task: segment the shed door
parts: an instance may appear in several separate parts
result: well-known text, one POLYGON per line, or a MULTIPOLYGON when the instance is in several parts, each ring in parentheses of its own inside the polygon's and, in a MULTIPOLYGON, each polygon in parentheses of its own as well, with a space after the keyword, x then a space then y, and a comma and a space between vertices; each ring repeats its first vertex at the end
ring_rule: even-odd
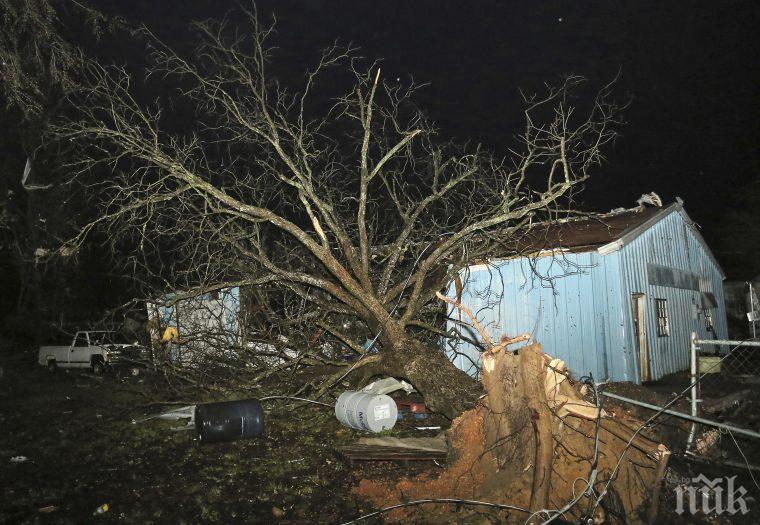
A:
POLYGON ((639 357, 640 371, 640 376, 642 383, 650 380, 649 352, 647 339, 646 326, 646 300, 644 294, 638 293, 632 295, 632 307, 634 330, 634 337, 639 357))

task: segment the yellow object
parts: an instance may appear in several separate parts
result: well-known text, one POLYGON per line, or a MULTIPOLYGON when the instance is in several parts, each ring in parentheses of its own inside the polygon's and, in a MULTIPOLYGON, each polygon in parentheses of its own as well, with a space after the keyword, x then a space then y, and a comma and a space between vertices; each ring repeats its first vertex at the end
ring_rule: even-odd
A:
POLYGON ((708 374, 717 374, 721 373, 722 366, 722 358, 718 356, 699 356, 699 369, 701 373, 708 374))
POLYGON ((179 338, 179 334, 177 328, 171 326, 167 327, 163 334, 162 338, 162 342, 178 342, 179 338))

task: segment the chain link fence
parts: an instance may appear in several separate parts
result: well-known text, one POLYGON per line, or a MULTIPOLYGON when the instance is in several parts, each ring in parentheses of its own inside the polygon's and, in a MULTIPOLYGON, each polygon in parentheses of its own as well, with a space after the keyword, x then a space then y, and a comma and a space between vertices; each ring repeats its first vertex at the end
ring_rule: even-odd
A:
POLYGON ((703 458, 729 465, 746 468, 753 473, 755 479, 760 480, 760 341, 700 340, 693 335, 691 344, 692 382, 696 384, 691 393, 692 414, 716 423, 715 425, 695 424, 688 445, 690 452, 703 458), (745 432, 738 432, 725 427, 735 427, 745 432))

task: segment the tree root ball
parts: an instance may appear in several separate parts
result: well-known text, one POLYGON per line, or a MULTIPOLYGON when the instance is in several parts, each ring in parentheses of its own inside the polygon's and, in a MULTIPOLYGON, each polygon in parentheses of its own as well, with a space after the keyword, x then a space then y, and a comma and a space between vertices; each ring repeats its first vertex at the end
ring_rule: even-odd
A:
MULTIPOLYGON (((504 353, 494 356, 495 361, 483 375, 487 394, 478 406, 453 421, 449 436, 451 451, 449 465, 436 477, 425 474, 396 481, 362 480, 354 492, 368 499, 379 508, 417 499, 438 498, 460 498, 512 505, 533 511, 559 509, 585 491, 592 468, 597 421, 560 413, 547 399, 545 380, 548 362, 537 344, 521 348, 518 355, 504 353)), ((647 506, 656 484, 657 445, 640 436, 633 440, 634 446, 626 446, 633 433, 630 426, 605 417, 599 419, 597 473, 593 491, 598 496, 607 486, 607 493, 597 506, 595 495, 584 495, 565 515, 565 520, 576 521, 583 516, 604 516, 608 523, 636 523, 645 521, 647 506), (608 484, 622 453, 623 458, 612 482, 608 484)), ((423 506, 397 509, 385 515, 388 521, 443 522, 471 515, 506 523, 525 523, 531 514, 512 510, 496 510, 483 507, 427 504, 423 506)), ((581 397, 566 380, 562 385, 562 394, 582 402, 581 397)), ((543 512, 533 517, 535 522, 543 522, 548 516, 543 512)))

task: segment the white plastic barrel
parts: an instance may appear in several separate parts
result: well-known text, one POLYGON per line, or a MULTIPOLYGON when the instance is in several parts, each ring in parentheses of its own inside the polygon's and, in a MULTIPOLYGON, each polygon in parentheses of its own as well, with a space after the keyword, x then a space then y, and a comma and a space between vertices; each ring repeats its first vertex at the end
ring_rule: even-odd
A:
POLYGON ((353 391, 346 391, 340 395, 336 402, 335 409, 336 418, 344 425, 356 429, 377 432, 393 428, 397 420, 397 408, 394 400, 386 395, 379 395, 353 391))

